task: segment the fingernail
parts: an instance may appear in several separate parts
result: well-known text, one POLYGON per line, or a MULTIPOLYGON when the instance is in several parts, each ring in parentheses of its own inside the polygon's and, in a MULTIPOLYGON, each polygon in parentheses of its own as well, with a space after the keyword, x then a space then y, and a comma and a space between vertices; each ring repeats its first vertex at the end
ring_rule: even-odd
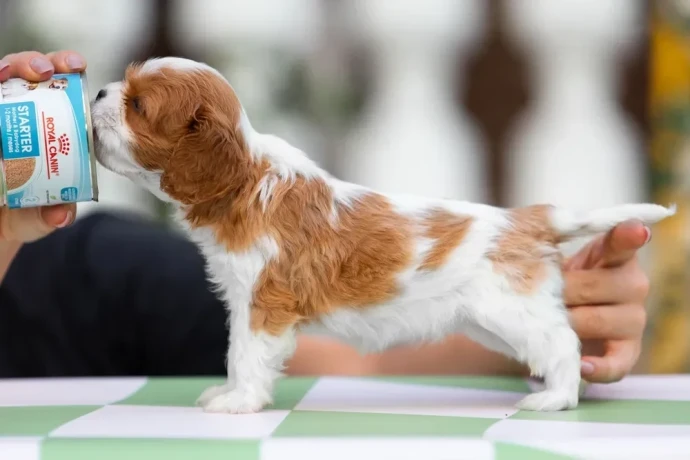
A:
POLYGON ((595 369, 593 364, 589 362, 585 361, 581 361, 581 372, 584 374, 588 375, 593 373, 595 369))
POLYGON ((69 225, 72 221, 73 218, 73 214, 70 210, 67 214, 65 219, 61 223, 56 226, 56 228, 63 228, 69 225))
POLYGON ((645 244, 647 244, 651 241, 652 237, 652 233, 650 228, 645 226, 646 235, 646 239, 645 244))
POLYGON ((66 59, 67 64, 70 68, 72 70, 79 70, 83 68, 84 66, 84 61, 80 56, 76 55, 69 55, 66 59))
POLYGON ((53 66, 47 59, 39 57, 35 57, 30 62, 30 67, 39 74, 43 74, 48 72, 54 70, 53 66))
POLYGON ((8 62, 0 60, 0 72, 6 70, 10 65, 8 62))

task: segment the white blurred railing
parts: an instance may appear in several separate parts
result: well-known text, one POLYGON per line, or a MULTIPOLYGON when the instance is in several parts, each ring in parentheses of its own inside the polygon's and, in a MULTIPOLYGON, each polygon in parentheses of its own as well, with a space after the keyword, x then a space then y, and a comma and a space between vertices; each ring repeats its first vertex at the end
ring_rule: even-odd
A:
POLYGON ((387 192, 424 194, 431 196, 483 201, 488 196, 484 149, 480 134, 469 116, 455 104, 455 91, 464 73, 457 73, 457 57, 461 59, 475 46, 483 31, 485 0, 429 0, 425 2, 414 0, 353 0, 353 38, 368 45, 374 68, 373 94, 367 103, 362 118, 349 137, 346 151, 338 163, 343 177, 387 192))

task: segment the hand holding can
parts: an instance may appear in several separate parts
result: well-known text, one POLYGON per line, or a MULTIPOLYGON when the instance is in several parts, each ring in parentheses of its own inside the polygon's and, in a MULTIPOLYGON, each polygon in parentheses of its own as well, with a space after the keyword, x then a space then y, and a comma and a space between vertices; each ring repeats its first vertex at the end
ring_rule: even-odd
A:
MULTIPOLYGON (((0 207, 0 241, 29 242, 42 238, 54 230, 72 224, 76 215, 76 203, 66 203, 52 205, 11 209, 7 206, 0 207)), ((83 72, 86 67, 85 59, 77 53, 68 51, 62 51, 46 54, 34 51, 29 51, 8 55, 0 59, 0 83, 6 82, 12 78, 19 78, 31 82, 47 82, 57 73, 71 74, 83 72)))

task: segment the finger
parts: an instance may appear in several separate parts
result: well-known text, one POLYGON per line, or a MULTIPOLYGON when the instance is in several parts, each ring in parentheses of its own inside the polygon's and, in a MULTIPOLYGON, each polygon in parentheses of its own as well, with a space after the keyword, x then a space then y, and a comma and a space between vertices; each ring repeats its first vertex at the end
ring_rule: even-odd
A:
POLYGON ((75 215, 74 209, 74 205, 57 205, 55 206, 41 207, 18 209, 4 209, 0 216, 0 236, 5 240, 11 241, 30 242, 35 241, 46 236, 56 229, 64 227, 72 223, 75 215))
POLYGON ((43 81, 48 79, 55 73, 55 68, 51 61, 44 54, 34 51, 28 51, 5 56, 2 60, 10 63, 9 71, 10 77, 19 77, 31 81, 43 81))
POLYGON ((593 383, 610 383, 619 381, 631 371, 640 355, 640 342, 637 340, 629 340, 625 341, 613 341, 609 342, 606 353, 603 357, 587 356, 582 358, 582 373, 584 378, 593 383))
POLYGON ((582 307, 576 307, 569 310, 571 324, 581 340, 596 339, 621 340, 642 337, 647 319, 646 311, 643 306, 634 304, 627 304, 618 306, 582 307))
POLYGON ((638 273, 625 267, 612 269, 596 268, 589 270, 576 270, 564 273, 564 280, 563 297, 566 305, 570 307, 615 304, 620 304, 634 301, 645 298, 648 292, 648 280, 644 273, 638 273))
POLYGON ((50 226, 56 228, 62 228, 72 224, 76 215, 76 204, 71 203, 62 205, 48 206, 41 209, 41 215, 44 222, 50 226))
POLYGON ((603 241, 601 257, 597 265, 603 267, 608 267, 619 266, 629 261, 635 256, 637 251, 645 245, 651 238, 651 230, 640 222, 630 221, 617 226, 606 234, 603 241))
POLYGON ((67 50, 68 51, 61 51, 48 53, 46 56, 51 61, 57 73, 69 73, 80 72, 86 69, 86 61, 83 56, 76 52, 67 50))
POLYGON ((2 60, 0 60, 0 82, 6 81, 6 80, 10 78, 10 63, 6 61, 2 60))

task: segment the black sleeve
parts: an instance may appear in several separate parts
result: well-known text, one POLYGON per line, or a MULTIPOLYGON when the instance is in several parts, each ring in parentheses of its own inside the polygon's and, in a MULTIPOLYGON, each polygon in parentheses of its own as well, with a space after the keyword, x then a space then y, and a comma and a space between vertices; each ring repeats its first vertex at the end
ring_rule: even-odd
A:
POLYGON ((182 236, 161 226, 133 218, 106 214, 94 214, 85 217, 69 227, 21 249, 0 287, 0 377, 147 375, 225 375, 225 357, 228 333, 225 308, 210 288, 205 275, 204 262, 195 245, 182 236))

